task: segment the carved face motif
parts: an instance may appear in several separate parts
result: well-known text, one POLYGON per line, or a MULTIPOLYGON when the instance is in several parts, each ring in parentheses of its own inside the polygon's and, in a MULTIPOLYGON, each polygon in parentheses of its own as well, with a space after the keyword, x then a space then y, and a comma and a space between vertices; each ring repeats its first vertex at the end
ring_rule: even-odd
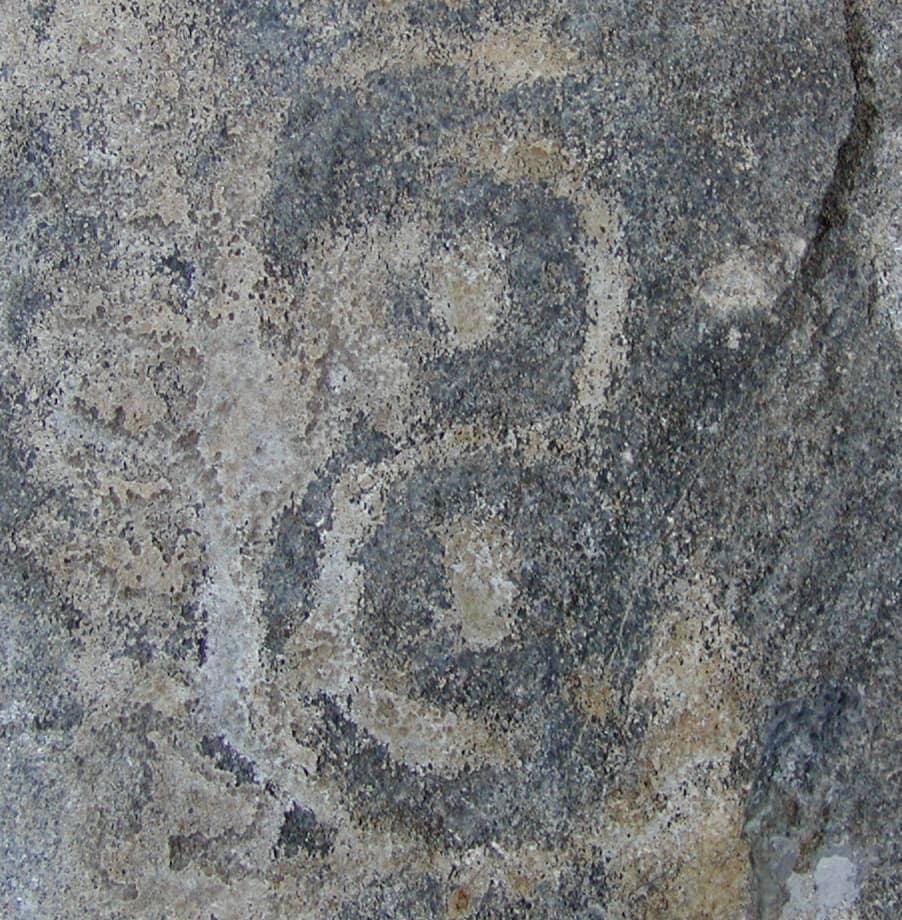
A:
POLYGON ((609 652, 623 604, 610 576, 620 548, 591 476, 576 463, 578 418, 598 409, 619 356, 617 336, 626 300, 626 274, 616 255, 616 207, 577 167, 565 146, 516 114, 523 104, 503 81, 487 83, 455 68, 384 73, 355 91, 323 87, 297 102, 288 118, 274 185, 269 233, 273 255, 293 279, 300 304, 332 344, 321 352, 322 413, 358 413, 358 427, 280 523, 274 557, 264 577, 264 617, 280 680, 310 701, 305 742, 317 750, 324 770, 362 809, 394 811, 407 786, 428 776, 429 793, 400 820, 408 832, 439 826, 447 847, 472 847, 498 836, 536 840, 553 832, 589 791, 559 758, 559 745, 574 745, 574 757, 587 765, 599 728, 584 729, 565 691, 582 660, 609 652), (386 802, 365 799, 356 774, 370 768, 386 802), (552 782, 557 792, 540 807, 528 790, 534 782, 552 782), (343 750, 351 732, 357 754, 343 750))

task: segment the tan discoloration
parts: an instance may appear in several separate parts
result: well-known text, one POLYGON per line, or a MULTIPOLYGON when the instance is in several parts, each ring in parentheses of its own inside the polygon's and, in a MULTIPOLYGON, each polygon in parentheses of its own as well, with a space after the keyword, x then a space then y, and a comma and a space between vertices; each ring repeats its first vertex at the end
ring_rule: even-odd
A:
POLYGON ((459 518, 450 524, 444 537, 445 556, 444 560, 454 604, 445 619, 458 626, 465 643, 479 649, 486 648, 501 642, 511 629, 511 610, 516 592, 516 585, 511 577, 514 567, 514 556, 512 548, 501 527, 491 521, 485 522, 459 518))
POLYGON ((452 347, 469 348, 479 344, 493 333, 499 316, 504 310, 508 300, 498 252, 488 239, 463 240, 450 250, 432 258, 426 268, 430 291, 431 308, 449 331, 452 347))
POLYGON ((707 269, 699 281, 697 295, 716 317, 726 319, 737 317, 747 317, 759 312, 771 309, 788 277, 787 262, 796 262, 799 256, 791 251, 785 252, 776 246, 769 250, 756 251, 748 248, 733 253, 722 262, 707 269))
POLYGON ((604 678, 601 663, 591 663, 587 662, 581 668, 568 687, 569 696, 584 717, 601 723, 616 711, 616 707, 618 702, 616 692, 604 678))
POLYGON ((553 34, 547 22, 537 21, 518 24, 512 29, 492 29, 477 43, 462 50, 452 59, 467 72, 472 81, 489 85, 494 91, 503 92, 521 85, 528 85, 538 80, 557 80, 572 71, 577 61, 577 55, 553 34))
POLYGON ((495 92, 502 92, 542 80, 558 80, 583 66, 575 49, 569 46, 563 36, 556 34, 550 22, 542 18, 501 28, 491 21, 491 11, 487 8, 478 16, 481 21, 480 37, 475 41, 439 30, 428 21, 416 29, 411 29, 404 4, 383 3, 369 12, 368 28, 362 28, 356 41, 339 51, 328 70, 319 67, 313 71, 317 76, 334 85, 352 87, 360 91, 374 73, 389 71, 412 73, 423 68, 438 66, 455 66, 475 84, 484 86, 495 92))
POLYGON ((743 792, 730 779, 730 760, 744 732, 743 704, 751 695, 743 669, 743 641, 713 599, 711 587, 701 580, 677 586, 671 614, 660 622, 648 659, 633 690, 631 706, 653 709, 652 721, 637 752, 633 774, 608 800, 607 818, 615 824, 610 838, 619 885, 619 902, 625 915, 714 918, 748 911, 748 853, 741 836, 743 792))

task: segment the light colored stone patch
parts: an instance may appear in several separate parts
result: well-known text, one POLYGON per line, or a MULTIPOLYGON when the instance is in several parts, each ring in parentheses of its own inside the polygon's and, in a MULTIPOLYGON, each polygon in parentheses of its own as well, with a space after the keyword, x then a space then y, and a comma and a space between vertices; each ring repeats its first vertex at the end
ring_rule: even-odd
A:
MULTIPOLYGON (((247 304, 249 285, 263 268, 253 242, 255 206, 268 186, 268 153, 279 121, 262 105, 247 122, 233 116, 231 125, 246 136, 231 145, 218 170, 190 182, 180 165, 196 160, 196 139, 219 128, 217 111, 239 111, 240 86, 232 85, 215 41, 201 52, 185 43, 184 10, 151 1, 138 12, 113 3, 76 1, 56 6, 45 41, 36 44, 23 33, 19 61, 10 61, 17 80, 0 82, 3 108, 22 90, 27 108, 45 112, 47 86, 59 87, 51 112, 71 110, 72 118, 55 124, 53 173, 73 177, 66 207, 88 218, 101 213, 116 229, 107 260, 73 264, 55 284, 58 294, 35 345, 17 358, 22 375, 41 389, 49 367, 56 398, 39 404, 44 424, 34 426, 37 474, 70 493, 80 521, 36 520, 35 529, 54 550, 47 562, 77 609, 96 612, 97 620, 130 623, 137 637, 148 630, 157 649, 164 647, 179 610, 209 564, 199 603, 210 607, 206 668, 201 669, 192 709, 229 732, 241 723, 257 665, 252 592, 237 590, 244 573, 238 533, 252 530, 263 504, 257 484, 269 488, 284 472, 285 437, 273 435, 266 415, 276 390, 272 370, 254 349, 257 322, 247 304), (191 265, 193 304, 182 304, 162 261, 176 251, 191 265), (183 104, 184 100, 216 97, 219 107, 183 104), (205 241, 199 253, 195 233, 205 241)), ((143 674, 161 673, 164 654, 136 668, 104 629, 87 629, 78 666, 80 689, 89 699, 131 700, 143 674)), ((97 859, 114 891, 121 875, 139 889, 156 892, 158 864, 166 845, 146 830, 146 851, 112 840, 109 859, 97 859)), ((92 849, 78 844, 66 850, 74 862, 92 849)), ((196 11, 195 25, 205 28, 203 11, 196 11)), ((280 432, 291 430, 281 411, 280 432)))
POLYGON ((132 526, 127 537, 113 536, 104 542, 100 564, 112 573, 120 586, 131 591, 145 590, 168 597, 183 586, 183 575, 180 565, 170 564, 170 560, 153 539, 152 533, 139 522, 137 527, 132 526))
MULTIPOLYGON (((231 728, 230 740, 265 764, 284 759, 283 744, 265 752, 246 729, 255 705, 266 705, 259 660, 260 626, 254 613, 258 600, 251 562, 241 558, 240 548, 251 525, 263 532, 286 499, 288 488, 301 495, 315 467, 325 459, 354 411, 369 411, 376 424, 396 433, 404 430, 409 409, 407 369, 385 329, 382 305, 390 273, 408 271, 421 257, 423 243, 415 224, 403 221, 397 225, 373 225, 358 235, 340 233, 311 247, 311 273, 298 301, 287 290, 279 291, 263 309, 277 330, 289 328, 298 335, 293 347, 280 357, 262 345, 251 293, 260 290, 259 279, 266 275, 261 252, 246 240, 224 248, 218 276, 215 322, 204 343, 206 371, 198 403, 199 452, 215 475, 217 494, 207 515, 209 576, 201 597, 209 613, 206 697, 220 725, 231 728)), ((315 672, 319 662, 328 662, 333 676, 311 686, 336 688, 340 676, 358 672, 348 661, 344 637, 336 642, 331 628, 315 629, 309 648, 302 650, 307 667, 315 672)), ((233 167, 246 169, 243 187, 257 190, 240 201, 222 200, 222 211, 253 215, 268 188, 266 181, 252 182, 261 165, 239 161, 233 167)), ((306 758, 299 750, 298 770, 289 771, 294 777, 306 758)), ((285 725, 273 728, 282 737, 285 725)))
POLYGON ((821 857, 811 872, 805 873, 792 873, 786 883, 790 895, 788 903, 784 905, 781 916, 782 920, 857 920, 859 913, 853 908, 859 892, 858 869, 855 863, 845 855, 834 854, 821 857))
POLYGON ((320 240, 310 253, 311 273, 296 312, 288 322, 303 325, 302 360, 312 388, 309 421, 325 435, 340 435, 342 418, 360 410, 369 412, 376 428, 403 438, 414 411, 411 375, 400 351, 405 343, 394 341, 384 309, 390 282, 411 273, 422 261, 427 237, 417 220, 411 218, 394 222, 375 220, 359 233, 337 233, 333 238, 320 240))
POLYGON ((498 92, 505 92, 519 85, 527 85, 540 80, 557 80, 565 76, 577 63, 577 53, 552 33, 549 23, 541 19, 508 27, 493 29, 473 45, 461 49, 452 59, 467 72, 471 80, 489 85, 498 92))
POLYGON ((561 181, 562 177, 574 177, 582 174, 576 160, 557 140, 547 137, 530 125, 519 126, 514 134, 508 126, 498 123, 481 123, 462 133, 443 151, 449 158, 462 163, 476 163, 506 182, 547 182, 553 185, 561 181))
POLYGON ((750 692, 743 676, 742 638, 714 602, 711 586, 701 580, 676 586, 674 608, 660 622, 647 659, 631 694, 631 706, 651 712, 651 722, 637 751, 633 769, 608 799, 605 836, 615 856, 610 869, 618 881, 612 916, 720 918, 748 915, 749 905, 747 848, 741 838, 744 792, 730 784, 730 759, 745 730, 742 704, 750 692))
MULTIPOLYGON (((453 35, 428 23, 412 29, 404 4, 389 2, 372 5, 367 12, 367 24, 360 30, 357 40, 340 49, 327 66, 320 65, 310 69, 317 78, 335 85, 362 88, 369 74, 391 70, 409 72, 432 66, 454 66, 465 72, 473 82, 497 92, 505 92, 519 85, 528 85, 539 80, 557 80, 584 67, 576 50, 554 31, 552 24, 544 18, 501 26, 485 22, 493 15, 487 6, 480 17, 488 26, 476 41, 463 35, 453 35)), ((305 24, 300 14, 297 19, 300 28, 305 24)), ((334 18, 334 7, 327 14, 334 18)))
POLYGON ((163 402, 153 391, 148 379, 146 363, 143 367, 135 355, 131 355, 114 370, 97 370, 88 377, 83 378, 78 398, 88 410, 107 423, 121 425, 129 435, 140 434, 165 416, 166 408, 163 402))
POLYGON ((587 276, 588 290, 587 310, 589 322, 576 379, 579 404, 591 408, 598 408, 606 402, 608 389, 616 372, 624 366, 626 358, 625 345, 622 335, 628 300, 629 278, 626 262, 617 255, 617 247, 620 237, 620 220, 616 207, 602 196, 581 190, 574 196, 580 207, 584 238, 580 248, 587 276))
MULTIPOLYGON (((227 345, 218 351, 209 389, 220 401, 205 427, 204 452, 225 483, 240 484, 249 465, 254 486, 279 499, 266 505, 270 517, 284 506, 286 483, 300 496, 317 464, 321 464, 356 412, 367 411, 375 426, 403 440, 409 420, 417 415, 407 367, 400 352, 408 343, 395 341, 384 309, 391 284, 422 269, 429 238, 419 219, 403 214, 397 220, 375 220, 359 232, 340 231, 313 241, 308 255, 310 270, 299 298, 273 278, 264 288, 258 281, 264 274, 257 252, 249 250, 252 265, 233 258, 222 266, 234 274, 225 287, 260 293, 259 310, 272 333, 288 342, 280 358, 261 346, 249 328, 253 317, 239 305, 246 294, 222 305, 216 336, 227 345), (206 432, 223 432, 214 447, 206 432), (232 457, 237 446, 247 445, 241 457, 232 457), (269 439, 265 419, 277 428, 269 439)), ((272 737, 268 751, 240 732, 237 745, 258 759, 265 769, 290 781, 323 817, 338 822, 341 809, 301 773, 314 773, 315 756, 286 732, 286 713, 300 738, 311 715, 297 704, 298 688, 351 700, 352 718, 388 747, 394 759, 412 766, 455 770, 469 762, 504 757, 496 738, 479 724, 409 698, 403 676, 378 673, 369 665, 354 630, 363 577, 351 559, 359 543, 380 518, 386 471, 357 465, 344 473, 334 492, 334 525, 326 535, 322 569, 309 619, 293 633, 285 648, 287 677, 268 689, 257 674, 259 644, 258 627, 242 628, 238 611, 252 611, 259 599, 252 594, 238 595, 238 585, 246 584, 235 559, 222 558, 214 570, 205 596, 213 610, 210 646, 218 690, 209 694, 226 710, 236 711, 235 687, 254 702, 255 738, 272 737)), ((226 547, 247 513, 248 488, 238 487, 227 495, 236 512, 225 515, 212 547, 226 547)), ((256 199, 246 203, 245 214, 256 209, 256 199)))
POLYGON ((253 757, 263 757, 251 728, 255 689, 263 677, 259 653, 263 633, 256 616, 256 579, 244 577, 252 567, 241 551, 242 543, 258 531, 266 532, 278 498, 308 479, 315 464, 327 448, 324 442, 304 437, 310 426, 313 398, 311 383, 289 362, 270 352, 259 339, 259 316, 250 294, 267 269, 253 229, 269 184, 269 158, 259 151, 272 151, 277 122, 254 131, 249 124, 236 140, 231 157, 220 166, 211 196, 213 208, 221 216, 216 228, 217 255, 211 267, 212 294, 208 307, 209 319, 197 336, 197 347, 204 360, 204 373, 191 423, 199 433, 197 448, 206 476, 207 505, 203 521, 207 554, 207 576, 198 597, 207 613, 207 659, 203 672, 203 699, 211 726, 218 726, 230 742, 253 757))
MULTIPOLYGON (((151 729, 146 736, 154 754, 146 756, 154 794, 144 805, 138 822, 124 834, 109 834, 106 817, 120 813, 125 799, 134 791, 123 784, 91 783, 91 796, 73 796, 64 834, 70 848, 87 854, 91 871, 104 880, 104 888, 94 891, 90 914, 98 910, 104 900, 121 912, 124 899, 130 916, 147 916, 158 910, 161 900, 179 916, 193 916, 199 897, 222 918, 249 916, 267 893, 267 881, 258 874, 259 840, 277 836, 279 816, 252 786, 225 786, 210 760, 202 756, 191 739, 174 737, 166 730, 151 729), (205 843, 203 855, 180 870, 170 863, 170 838, 177 835, 198 835, 205 843)), ((106 750, 96 748, 106 726, 103 718, 116 717, 107 709, 91 715, 76 742, 85 781, 106 775, 106 750)), ((166 709, 184 719, 191 701, 167 705, 172 690, 158 683, 166 709)), ((152 688, 129 683, 129 690, 159 712, 159 700, 153 698, 152 688)), ((130 774, 138 783, 145 778, 139 762, 130 774)))
POLYGON ((742 331, 732 325, 727 332, 726 341, 728 349, 733 350, 738 350, 742 341, 742 331))
POLYGON ((478 649, 488 648, 501 642, 511 629, 511 610, 516 593, 516 585, 510 575, 515 561, 512 548, 498 523, 477 521, 466 517, 457 517, 447 528, 443 536, 445 550, 444 563, 453 599, 453 608, 443 617, 459 628, 464 642, 478 649))
POLYGON ((464 240, 431 259, 426 269, 429 285, 431 309, 447 328, 453 347, 467 349, 479 344, 493 333, 498 318, 505 308, 508 300, 504 279, 500 269, 500 257, 490 240, 483 236, 464 240))
POLYGON ((883 207, 875 209, 874 213, 862 216, 866 231, 870 237, 877 277, 878 296, 881 308, 885 310, 896 335, 902 339, 902 183, 898 180, 902 174, 902 128, 883 132, 875 167, 883 200, 883 207))
MULTIPOLYGON (((15 67, 20 77, 27 71, 34 88, 56 86, 61 77, 80 104, 81 130, 71 132, 72 144, 58 151, 59 169, 70 170, 81 192, 103 194, 106 209, 124 221, 147 220, 169 226, 188 222, 189 194, 173 155, 182 145, 182 139, 200 127, 202 116, 193 111, 191 120, 182 117, 186 110, 178 104, 183 93, 201 96, 220 88, 215 54, 192 55, 190 69, 179 66, 186 52, 177 26, 155 30, 149 24, 162 21, 170 7, 155 0, 142 4, 141 11, 125 9, 111 0, 73 0, 56 6, 48 28, 48 41, 36 42, 32 33, 19 29, 17 52, 27 54, 27 67, 15 67), (101 91, 104 105, 95 107, 84 106, 82 101, 101 91), (91 142, 100 137, 104 138, 101 144, 91 142)), ((36 101, 35 111, 43 110, 44 102, 36 101)))
POLYGON ((761 253, 744 247, 719 263, 708 268, 701 277, 695 293, 713 315, 719 318, 727 319, 738 316, 747 316, 771 309, 779 294, 786 277, 780 252, 761 253))

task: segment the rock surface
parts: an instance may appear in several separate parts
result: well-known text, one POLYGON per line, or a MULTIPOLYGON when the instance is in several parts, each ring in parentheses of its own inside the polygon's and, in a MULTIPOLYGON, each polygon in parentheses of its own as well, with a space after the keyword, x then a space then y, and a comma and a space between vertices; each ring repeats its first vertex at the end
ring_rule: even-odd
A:
POLYGON ((902 916, 899 665, 902 515, 901 18, 892 0, 433 2, 302 0, 40 0, 0 3, 0 599, 1 913, 10 918, 886 918, 902 916))

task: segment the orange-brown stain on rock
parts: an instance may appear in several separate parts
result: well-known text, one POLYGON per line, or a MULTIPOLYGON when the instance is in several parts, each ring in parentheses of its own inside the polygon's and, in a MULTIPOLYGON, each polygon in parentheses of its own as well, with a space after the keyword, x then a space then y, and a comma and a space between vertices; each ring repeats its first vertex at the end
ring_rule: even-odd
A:
POLYGON ((449 917, 459 917, 464 916, 470 911, 471 898, 469 892, 464 888, 457 888, 452 893, 449 900, 449 917))

